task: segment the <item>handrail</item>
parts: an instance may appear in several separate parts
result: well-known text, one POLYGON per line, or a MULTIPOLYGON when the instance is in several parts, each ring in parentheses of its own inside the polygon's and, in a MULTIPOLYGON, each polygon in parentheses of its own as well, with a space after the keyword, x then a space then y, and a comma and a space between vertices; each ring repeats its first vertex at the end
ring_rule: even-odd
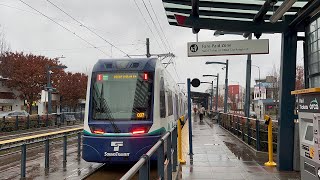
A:
POLYGON ((175 126, 172 130, 165 133, 151 148, 147 153, 141 156, 141 158, 137 162, 127 173, 122 176, 120 180, 127 180, 133 178, 133 177, 139 170, 139 179, 150 179, 150 165, 149 160, 150 162, 150 157, 157 152, 157 158, 158 164, 157 168, 159 179, 165 179, 164 176, 164 155, 163 157, 164 151, 164 143, 166 140, 167 144, 167 152, 166 152, 168 160, 167 175, 167 179, 171 179, 172 173, 176 171, 177 161, 177 126, 175 126), (173 161, 172 163, 171 157, 173 154, 173 161))
MULTIPOLYGON (((265 139, 261 138, 261 133, 265 133, 268 132, 264 130, 265 126, 261 124, 264 120, 247 117, 236 114, 230 113, 225 113, 221 112, 219 113, 220 115, 218 121, 220 126, 221 126, 235 135, 240 138, 246 143, 251 146, 255 148, 258 152, 265 148, 264 144, 266 143, 265 139), (253 144, 252 141, 256 143, 253 144), (263 148, 262 146, 261 142, 262 144, 263 142, 263 148)), ((277 134, 277 132, 272 132, 272 134, 277 134)), ((272 120, 274 121, 273 122, 277 123, 277 121, 272 120)), ((273 144, 278 144, 275 142, 273 142, 273 144)))
POLYGON ((21 173, 20 175, 22 180, 26 178, 26 170, 27 162, 26 164, 27 158, 27 145, 36 144, 34 143, 44 142, 45 148, 44 152, 45 156, 45 169, 48 170, 49 168, 50 163, 49 159, 50 149, 50 141, 54 139, 61 138, 62 138, 63 152, 63 167, 66 168, 67 156, 67 141, 68 135, 75 134, 77 135, 77 144, 78 148, 77 149, 78 154, 77 156, 79 160, 81 156, 81 139, 83 127, 78 127, 80 128, 74 128, 66 130, 61 130, 59 131, 40 134, 24 137, 13 139, 0 141, 0 151, 20 147, 21 149, 21 167, 20 165, 21 173))

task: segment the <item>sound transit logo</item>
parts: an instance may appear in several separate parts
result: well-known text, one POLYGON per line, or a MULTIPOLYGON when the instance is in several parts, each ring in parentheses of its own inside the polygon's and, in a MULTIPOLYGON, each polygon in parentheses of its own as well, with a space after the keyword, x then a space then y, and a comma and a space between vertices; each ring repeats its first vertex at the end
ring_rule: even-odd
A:
POLYGON ((113 146, 113 150, 116 151, 112 153, 110 152, 106 152, 105 151, 104 156, 111 157, 127 157, 131 154, 129 153, 122 153, 118 152, 123 145, 123 142, 119 141, 115 141, 111 142, 111 144, 112 148, 113 146))

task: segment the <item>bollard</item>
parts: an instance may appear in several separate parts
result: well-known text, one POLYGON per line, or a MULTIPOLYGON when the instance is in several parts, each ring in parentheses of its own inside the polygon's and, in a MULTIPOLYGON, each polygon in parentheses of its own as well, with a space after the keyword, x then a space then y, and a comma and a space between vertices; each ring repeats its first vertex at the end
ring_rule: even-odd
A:
POLYGON ((170 133, 169 137, 167 139, 167 158, 168 162, 167 169, 167 180, 171 180, 172 178, 172 166, 171 151, 171 140, 173 137, 172 138, 172 133, 170 133))
POLYGON ((272 130, 272 122, 271 118, 267 115, 266 114, 264 118, 265 120, 265 124, 269 125, 268 126, 268 147, 269 161, 265 163, 265 166, 271 166, 269 167, 276 166, 276 164, 273 160, 273 147, 272 130))
POLYGON ((67 158, 67 136, 65 133, 63 136, 63 167, 66 168, 67 158))
POLYGON ((25 143, 21 145, 21 179, 25 179, 26 175, 26 145, 25 143))
POLYGON ((181 116, 183 117, 179 118, 177 125, 178 124, 177 130, 178 128, 178 159, 181 165, 182 164, 186 164, 186 162, 183 158, 182 153, 182 135, 181 131, 182 131, 181 123, 181 119, 182 119, 185 117, 181 116))
POLYGON ((48 137, 45 141, 45 169, 48 169, 49 167, 49 141, 48 137))
POLYGON ((161 144, 157 151, 157 166, 158 178, 160 179, 164 179, 164 141, 163 139, 159 139, 161 140, 161 144))

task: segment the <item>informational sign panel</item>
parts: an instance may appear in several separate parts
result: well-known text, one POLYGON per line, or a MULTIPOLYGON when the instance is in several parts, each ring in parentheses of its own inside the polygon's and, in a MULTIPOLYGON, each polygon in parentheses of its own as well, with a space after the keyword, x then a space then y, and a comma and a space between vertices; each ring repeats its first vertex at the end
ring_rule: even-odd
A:
POLYGON ((213 56, 234 55, 256 54, 268 54, 269 52, 269 40, 267 39, 261 39, 259 40, 245 40, 225 41, 221 41, 199 42, 190 42, 187 44, 188 48, 188 57, 207 56, 213 56))
POLYGON ((318 102, 320 101, 320 95, 318 94, 301 94, 303 95, 299 95, 298 102, 299 113, 300 112, 315 112, 319 113, 320 111, 320 110, 318 102))

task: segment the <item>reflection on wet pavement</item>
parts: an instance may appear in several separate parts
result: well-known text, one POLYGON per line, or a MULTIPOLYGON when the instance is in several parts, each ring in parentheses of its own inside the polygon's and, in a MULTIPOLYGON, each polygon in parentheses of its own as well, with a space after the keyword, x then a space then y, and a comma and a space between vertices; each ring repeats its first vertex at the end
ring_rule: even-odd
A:
MULTIPOLYGON (((187 145, 183 147, 187 163, 186 165, 182 165, 181 171, 182 179, 215 179, 219 180, 223 179, 244 180, 257 180, 264 179, 268 180, 279 179, 295 180, 300 179, 300 174, 296 172, 278 172, 275 167, 266 167, 262 164, 267 161, 267 154, 263 154, 258 156, 240 141, 232 136, 216 124, 214 124, 211 120, 207 119, 203 121, 199 121, 198 117, 193 116, 194 120, 192 125, 193 131, 193 156, 187 155, 188 149, 187 145)), ((183 143, 188 143, 186 139, 183 143)))

